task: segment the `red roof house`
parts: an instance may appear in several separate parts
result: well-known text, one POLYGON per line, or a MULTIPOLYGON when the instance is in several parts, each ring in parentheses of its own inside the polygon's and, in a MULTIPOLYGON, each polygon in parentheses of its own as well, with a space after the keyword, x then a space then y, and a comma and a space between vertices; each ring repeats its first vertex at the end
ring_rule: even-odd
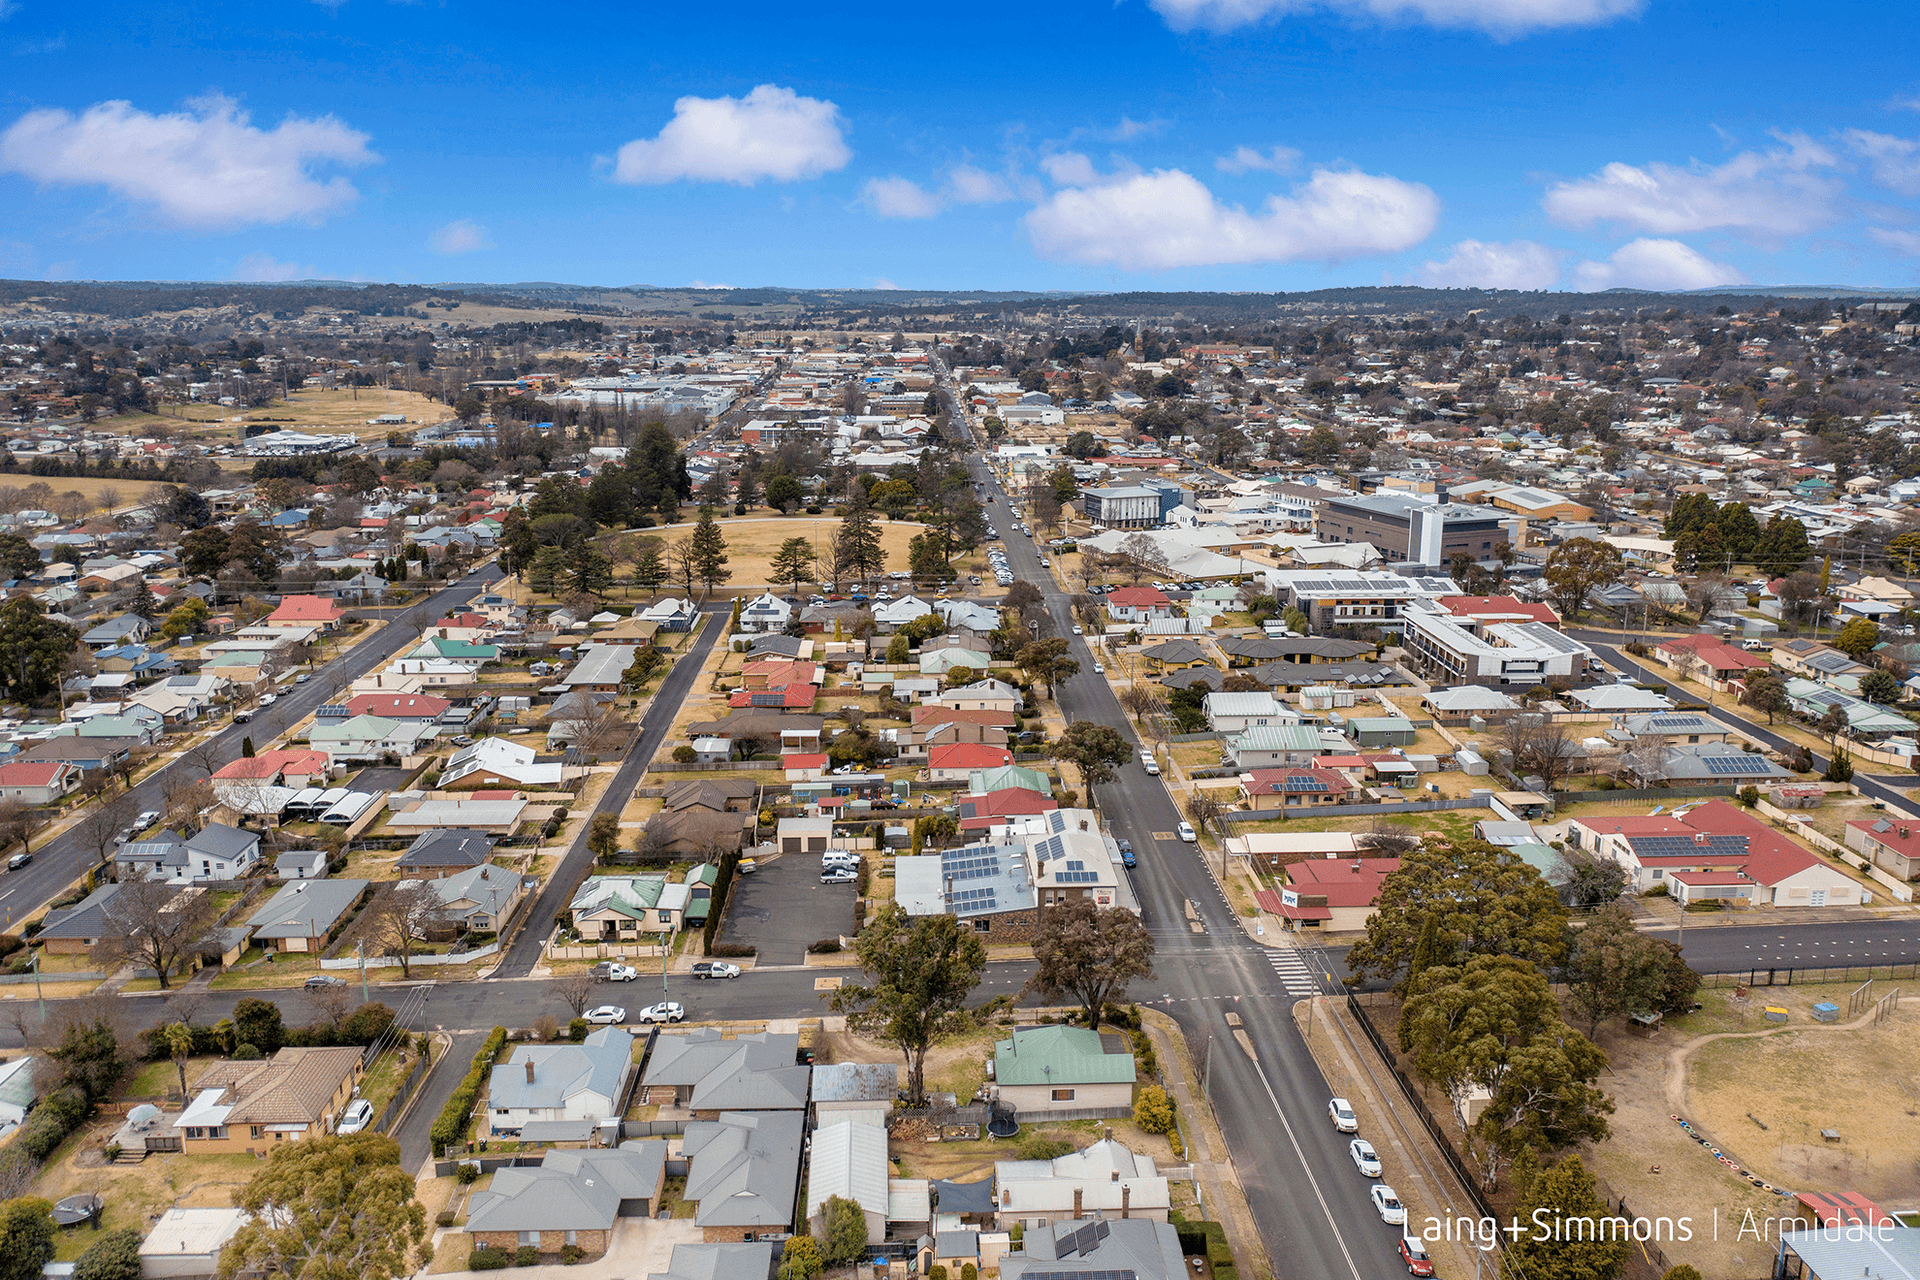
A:
POLYGON ((372 715, 410 723, 433 723, 453 705, 450 700, 429 695, 390 693, 369 693, 353 697, 344 704, 353 716, 372 715))
POLYGON ((1160 590, 1149 587, 1131 587, 1118 589, 1107 594, 1104 599, 1109 615, 1116 621, 1129 622, 1170 618, 1172 614, 1171 600, 1160 590))
POLYGON ((961 799, 958 806, 962 831, 986 830, 1004 824, 1012 816, 1029 816, 1058 809, 1058 804, 1051 797, 1027 788, 1012 787, 961 799))
POLYGON ((0 766, 0 796, 29 805, 41 805, 51 803, 75 789, 81 781, 82 769, 66 761, 19 761, 0 766))
POLYGON ((1330 932, 1362 931, 1375 909, 1378 894, 1385 877, 1400 866, 1399 858, 1344 859, 1310 859, 1286 866, 1287 886, 1279 891, 1261 890, 1255 894, 1261 908, 1281 917, 1289 929, 1320 928, 1330 932))
POLYGON ((1749 672, 1768 669, 1772 663, 1769 656, 1747 652, 1728 644, 1714 636, 1693 635, 1665 640, 1654 647, 1654 655, 1665 664, 1720 691, 1725 691, 1730 684, 1745 677, 1749 672))
POLYGON ((1524 602, 1511 595, 1473 596, 1442 596, 1436 603, 1451 616, 1474 619, 1485 624, 1539 622, 1555 627, 1560 625, 1561 619, 1550 606, 1543 603, 1524 602))
POLYGON ((279 606, 265 620, 265 625, 275 627, 303 627, 318 626, 324 629, 331 629, 344 617, 345 611, 332 601, 314 595, 289 595, 282 598, 279 606))
POLYGON ((978 743, 957 743, 937 746, 930 749, 928 758, 929 776, 932 781, 965 781, 973 770, 996 768, 1013 763, 1013 754, 1007 748, 978 743))

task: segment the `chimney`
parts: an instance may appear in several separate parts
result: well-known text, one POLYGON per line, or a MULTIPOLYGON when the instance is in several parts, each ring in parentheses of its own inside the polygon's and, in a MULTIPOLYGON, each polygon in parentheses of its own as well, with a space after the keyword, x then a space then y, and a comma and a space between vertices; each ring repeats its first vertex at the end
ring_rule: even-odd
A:
POLYGON ((1706 846, 1709 842, 1709 837, 1707 833, 1701 832, 1694 835, 1694 841, 1697 846, 1706 846))
POLYGON ((1121 1208, 1120 1216, 1123 1220, 1130 1218, 1130 1184, 1122 1187, 1121 1208))
POLYGON ((953 891, 954 877, 950 874, 946 878, 945 901, 946 906, 950 910, 953 905, 953 891))
POLYGON ((1083 1187, 1076 1186, 1074 1189, 1073 1204, 1073 1214, 1076 1219, 1082 1216, 1083 1187))
POLYGON ((1904 825, 1899 828, 1899 834, 1902 839, 1908 838, 1910 833, 1910 828, 1904 825))
POLYGON ((1110 1171, 1110 1181, 1114 1182, 1118 1182, 1120 1177, 1119 1170, 1118 1172, 1117 1168, 1110 1171))
POLYGON ((1011 1192, 1010 1187, 1002 1190, 1002 1207, 1009 1207, 1011 1202, 1011 1192))
POLYGON ((525 1062, 526 1072, 526 1082, 532 1085, 535 1081, 535 1062, 530 1058, 525 1062))

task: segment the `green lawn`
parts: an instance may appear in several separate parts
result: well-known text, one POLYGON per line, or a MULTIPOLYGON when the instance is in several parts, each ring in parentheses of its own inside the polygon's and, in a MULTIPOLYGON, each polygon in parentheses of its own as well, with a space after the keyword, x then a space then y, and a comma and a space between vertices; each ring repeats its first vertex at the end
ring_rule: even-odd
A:
POLYGON ((1417 811, 1379 815, 1337 816, 1337 806, 1334 814, 1287 819, 1272 819, 1233 825, 1233 835, 1261 832, 1365 831, 1376 823, 1417 833, 1439 832, 1449 839, 1471 839, 1475 823, 1493 815, 1490 809, 1475 809, 1440 811, 1417 811))

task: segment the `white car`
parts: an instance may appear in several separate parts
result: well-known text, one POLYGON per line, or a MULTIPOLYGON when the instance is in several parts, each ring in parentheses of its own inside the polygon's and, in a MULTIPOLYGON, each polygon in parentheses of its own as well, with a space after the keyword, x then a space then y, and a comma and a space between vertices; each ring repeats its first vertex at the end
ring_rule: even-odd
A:
POLYGON ((1100 663, 1097 662, 1093 664, 1093 669, 1094 673, 1104 675, 1105 673, 1105 667, 1100 663))
POLYGON ((360 1132, 370 1124, 373 1118, 373 1110, 371 1102, 365 1099, 355 1099, 345 1110, 335 1131, 337 1135, 348 1135, 360 1132))
POLYGON ((1357 1133, 1359 1126, 1357 1116, 1349 1102, 1342 1097, 1335 1097, 1330 1099, 1328 1106, 1329 1114, 1336 1131, 1346 1133, 1357 1133))
POLYGON ((1074 624, 1071 629, 1073 635, 1080 636, 1084 634, 1082 626, 1078 624, 1074 624))
POLYGON ((595 965, 590 971, 590 976, 597 981, 610 981, 617 982, 632 981, 637 978, 637 970, 633 966, 611 961, 604 961, 595 965))
POLYGON ((1383 1222, 1389 1225, 1405 1225, 1407 1218, 1405 1205, 1401 1202, 1393 1188, 1389 1184, 1375 1183, 1370 1190, 1370 1200, 1383 1222))
POLYGON ((1349 1154, 1359 1172, 1365 1177, 1376 1178, 1381 1175, 1381 1164, 1375 1151, 1366 1139, 1356 1138, 1349 1143, 1349 1154))
POLYGON ((627 1010, 622 1006, 604 1005, 588 1010, 583 1016, 584 1020, 591 1025, 620 1025, 627 1021, 627 1010))
POLYGON ((857 872, 849 868, 841 867, 830 867, 820 875, 820 882, 824 885, 853 884, 858 878, 857 872))
POLYGON ((1178 825, 1177 829, 1179 838, 1182 842, 1197 843, 1197 835, 1190 822, 1183 820, 1178 825))
POLYGON ((277 702, 278 695, 272 693, 268 693, 261 696, 259 700, 259 705, 263 706, 269 706, 277 702))
MULTIPOLYGON (((635 1019, 642 1024, 662 1023, 675 1023, 685 1020, 685 1009, 679 1002, 666 1001, 640 1010, 635 1019)), ((617 1011, 622 1013, 624 1019, 624 1011, 617 1011)))

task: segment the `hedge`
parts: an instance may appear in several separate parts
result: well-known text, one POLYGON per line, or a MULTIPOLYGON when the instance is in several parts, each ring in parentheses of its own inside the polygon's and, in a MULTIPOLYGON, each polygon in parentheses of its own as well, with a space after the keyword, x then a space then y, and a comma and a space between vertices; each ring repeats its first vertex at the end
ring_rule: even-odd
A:
POLYGON ((436 1155, 444 1154, 446 1150, 464 1138, 467 1123, 482 1084, 507 1043, 507 1029, 496 1025, 475 1056, 467 1073, 448 1100, 430 1130, 430 1138, 436 1155))

